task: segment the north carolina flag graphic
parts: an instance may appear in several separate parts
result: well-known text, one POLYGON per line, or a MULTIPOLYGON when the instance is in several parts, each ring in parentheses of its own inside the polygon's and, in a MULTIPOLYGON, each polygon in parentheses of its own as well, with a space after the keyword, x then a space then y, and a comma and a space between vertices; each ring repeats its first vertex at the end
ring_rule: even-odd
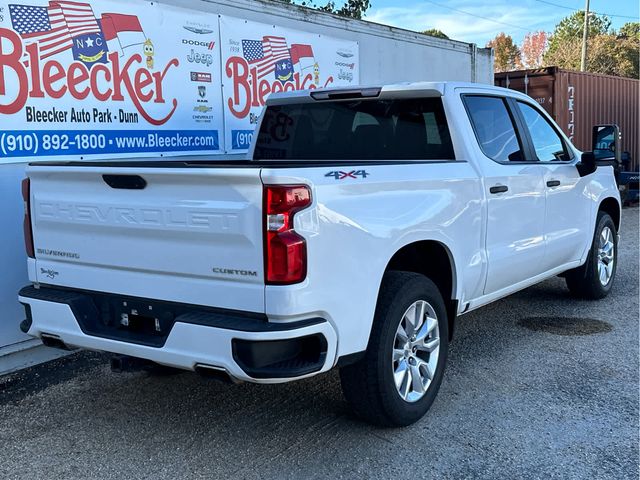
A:
POLYGON ((130 15, 114 13, 104 13, 100 21, 104 35, 106 40, 113 49, 119 49, 121 52, 121 56, 124 55, 124 50, 129 47, 144 44, 147 39, 138 17, 134 15, 130 15))
POLYGON ((295 67, 297 65, 301 72, 307 69, 312 69, 316 63, 314 53, 311 45, 305 44, 292 44, 290 50, 292 63, 295 67))

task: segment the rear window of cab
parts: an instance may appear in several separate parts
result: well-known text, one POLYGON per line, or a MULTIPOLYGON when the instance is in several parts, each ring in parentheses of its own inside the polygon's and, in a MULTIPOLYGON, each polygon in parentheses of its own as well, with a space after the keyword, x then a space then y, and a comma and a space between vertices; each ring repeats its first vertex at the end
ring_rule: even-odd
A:
POLYGON ((347 160, 456 160, 441 98, 419 98, 415 99, 374 99, 318 102, 269 106, 265 111, 257 139, 253 160, 347 160))

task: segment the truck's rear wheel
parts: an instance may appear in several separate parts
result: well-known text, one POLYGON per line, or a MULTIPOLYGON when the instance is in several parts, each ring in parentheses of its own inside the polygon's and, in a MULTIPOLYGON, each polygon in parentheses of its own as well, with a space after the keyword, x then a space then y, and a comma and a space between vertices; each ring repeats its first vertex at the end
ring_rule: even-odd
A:
POLYGON ((617 234, 615 225, 610 215, 602 211, 598 215, 591 250, 584 265, 566 273, 566 283, 571 293, 575 296, 588 299, 600 299, 606 296, 612 288, 617 267, 617 234))
POLYGON ((343 392, 357 415, 370 423, 385 426, 406 426, 420 419, 430 407, 438 392, 446 364, 448 344, 448 323, 445 305, 437 286, 425 276, 409 272, 390 271, 384 277, 368 346, 364 357, 356 363, 342 368, 340 372, 343 392))

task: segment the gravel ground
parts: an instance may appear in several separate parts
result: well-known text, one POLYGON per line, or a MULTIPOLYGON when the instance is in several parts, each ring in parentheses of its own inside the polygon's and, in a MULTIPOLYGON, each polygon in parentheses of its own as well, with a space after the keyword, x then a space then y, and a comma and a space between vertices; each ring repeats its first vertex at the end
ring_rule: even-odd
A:
POLYGON ((377 429, 355 420, 342 396, 336 372, 292 384, 273 386, 240 385, 228 386, 190 374, 151 376, 145 373, 111 374, 105 355, 82 353, 0 379, 0 478, 361 478, 638 478, 639 452, 639 369, 638 208, 624 210, 624 227, 616 285, 611 295, 603 302, 572 301, 561 278, 552 279, 461 318, 450 352, 448 369, 437 401, 423 420, 406 429, 377 429))

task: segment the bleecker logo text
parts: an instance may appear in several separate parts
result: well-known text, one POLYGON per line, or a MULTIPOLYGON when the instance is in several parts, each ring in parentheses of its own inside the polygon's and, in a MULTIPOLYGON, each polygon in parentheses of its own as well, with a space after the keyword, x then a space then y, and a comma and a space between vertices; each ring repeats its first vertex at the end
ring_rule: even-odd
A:
MULTIPOLYGON (((233 56, 228 59, 225 66, 226 75, 233 83, 233 95, 226 101, 230 111, 236 118, 244 119, 249 115, 251 108, 263 106, 267 96, 272 93, 287 91, 313 89, 318 88, 313 82, 313 76, 309 74, 302 76, 296 72, 292 77, 292 81, 283 84, 279 81, 271 82, 265 78, 261 78, 256 67, 251 65, 242 57, 233 56)), ((334 82, 334 78, 330 75, 324 83, 325 88, 334 82)))
POLYGON ((174 98, 171 102, 172 108, 164 118, 153 118, 145 108, 145 104, 151 102, 158 104, 166 103, 163 90, 163 82, 170 68, 179 66, 179 61, 175 58, 169 61, 162 71, 152 73, 145 68, 135 68, 143 62, 141 54, 133 54, 122 66, 118 51, 108 54, 109 64, 96 63, 90 69, 81 62, 75 61, 66 68, 57 60, 50 60, 41 65, 38 43, 33 43, 23 49, 20 36, 10 30, 0 27, 0 96, 7 96, 7 78, 18 78, 18 91, 13 100, 0 105, 0 114, 14 114, 22 110, 29 98, 46 98, 59 99, 68 94, 77 100, 83 100, 91 96, 99 101, 124 101, 126 93, 142 117, 152 125, 164 125, 173 115, 179 102, 174 98), (21 62, 25 49, 27 54, 27 66, 21 62), (98 82, 102 85, 106 82, 108 87, 99 87, 98 82), (10 53, 6 53, 8 44, 10 53))

